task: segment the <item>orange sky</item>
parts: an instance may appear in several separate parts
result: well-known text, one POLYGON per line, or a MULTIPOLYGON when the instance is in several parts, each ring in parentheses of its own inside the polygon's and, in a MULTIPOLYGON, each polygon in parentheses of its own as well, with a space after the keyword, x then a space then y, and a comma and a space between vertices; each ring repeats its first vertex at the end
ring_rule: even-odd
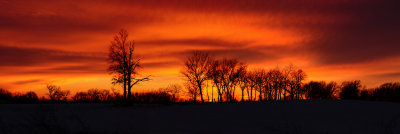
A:
POLYGON ((130 39, 136 40, 136 49, 137 55, 143 58, 142 76, 151 75, 153 80, 137 86, 134 90, 146 91, 173 84, 182 84, 182 78, 179 74, 183 60, 191 50, 199 50, 208 52, 218 57, 227 57, 238 58, 248 64, 251 69, 282 67, 292 63, 306 71, 308 75, 308 80, 342 81, 359 79, 368 87, 373 87, 385 82, 400 81, 400 21, 398 1, 334 1, 311 0, 307 1, 272 1, 258 0, 252 1, 204 0, 132 1, 36 1, 24 0, 16 1, 0 0, 0 87, 8 89, 14 92, 35 91, 43 95, 46 91, 45 85, 51 83, 72 91, 84 91, 90 88, 111 89, 111 76, 106 72, 107 64, 106 59, 109 44, 115 34, 123 27, 130 32, 130 39))

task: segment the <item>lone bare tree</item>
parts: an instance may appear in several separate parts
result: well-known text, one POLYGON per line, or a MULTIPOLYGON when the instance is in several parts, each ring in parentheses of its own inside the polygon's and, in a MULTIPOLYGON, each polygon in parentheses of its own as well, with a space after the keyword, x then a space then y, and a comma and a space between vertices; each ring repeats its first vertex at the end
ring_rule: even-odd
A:
POLYGON ((131 98, 131 90, 133 86, 141 82, 150 80, 149 76, 142 78, 135 78, 138 74, 137 69, 141 67, 140 64, 140 59, 138 58, 134 58, 134 46, 135 44, 133 40, 128 40, 128 33, 126 30, 122 29, 114 38, 114 39, 111 43, 109 50, 109 61, 110 65, 108 69, 113 76, 113 84, 122 84, 123 86, 124 99, 126 100, 130 100, 131 98))
POLYGON ((199 94, 202 102, 204 102, 202 90, 206 80, 208 80, 208 70, 213 60, 213 59, 208 53, 204 53, 197 51, 193 52, 184 62, 184 68, 181 72, 185 77, 187 82, 192 85, 197 87, 192 89, 197 89, 199 90, 199 94))

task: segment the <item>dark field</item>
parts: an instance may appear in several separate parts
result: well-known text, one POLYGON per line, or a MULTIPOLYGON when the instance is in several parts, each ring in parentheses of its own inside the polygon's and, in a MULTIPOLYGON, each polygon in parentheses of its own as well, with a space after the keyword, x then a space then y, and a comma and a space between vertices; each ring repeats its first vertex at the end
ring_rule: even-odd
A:
POLYGON ((0 105, 0 132, 5 134, 10 133, 128 133, 151 134, 162 134, 166 133, 175 134, 181 134, 191 133, 195 134, 204 133, 233 134, 265 133, 280 134, 384 134, 400 133, 400 103, 357 101, 341 101, 333 100, 331 101, 276 101, 266 102, 244 103, 204 104, 142 105, 135 105, 127 107, 116 106, 112 104, 6 104, 0 105))

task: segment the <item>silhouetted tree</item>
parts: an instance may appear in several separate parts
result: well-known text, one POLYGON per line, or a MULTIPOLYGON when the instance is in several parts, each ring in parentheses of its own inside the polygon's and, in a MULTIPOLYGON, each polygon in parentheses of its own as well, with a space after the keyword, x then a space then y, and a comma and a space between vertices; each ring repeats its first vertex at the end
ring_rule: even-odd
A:
POLYGON ((309 99, 333 99, 335 94, 337 85, 335 82, 331 82, 327 84, 326 83, 325 81, 317 82, 313 81, 309 81, 311 82, 305 84, 304 86, 305 96, 309 99))
POLYGON ((4 89, 0 88, 0 103, 8 103, 12 102, 13 98, 12 94, 8 91, 4 89))
POLYGON ((263 100, 263 93, 265 98, 265 95, 266 91, 267 93, 267 87, 266 89, 264 85, 267 84, 266 81, 266 74, 265 70, 261 69, 256 71, 255 71, 254 75, 256 76, 254 76, 255 82, 255 91, 258 91, 259 95, 258 97, 260 102, 261 101, 263 100))
POLYGON ((242 73, 246 71, 247 66, 240 62, 236 59, 223 59, 219 65, 220 65, 222 69, 220 74, 222 78, 221 81, 223 86, 224 94, 225 92, 226 101, 230 101, 231 102, 236 100, 235 97, 235 90, 240 80, 241 75, 246 75, 242 73))
POLYGON ((68 96, 70 93, 70 91, 68 90, 61 90, 61 88, 55 85, 47 85, 48 92, 49 92, 48 94, 50 98, 50 100, 54 101, 58 101, 62 100, 66 101, 68 96))
POLYGON ((184 68, 181 72, 185 77, 187 82, 192 85, 191 89, 197 89, 199 90, 199 94, 202 102, 204 102, 202 90, 206 80, 208 80, 207 72, 213 60, 211 56, 207 53, 200 52, 198 51, 194 51, 184 62, 184 68), (196 88, 192 87, 193 86, 197 87, 196 88))
POLYGON ((344 100, 347 99, 358 99, 359 97, 361 85, 361 81, 357 80, 353 81, 349 81, 343 82, 341 87, 341 91, 339 95, 340 98, 344 100))
POLYGON ((28 91, 30 92, 25 92, 27 93, 23 94, 23 98, 25 102, 30 103, 35 103, 39 101, 39 99, 36 93, 32 91, 28 91))
POLYGON ((206 75, 209 80, 213 83, 213 88, 214 86, 217 90, 218 98, 217 96, 218 102, 222 102, 222 97, 224 93, 223 87, 224 88, 222 80, 223 79, 222 70, 222 66, 219 64, 222 64, 220 60, 212 60, 209 67, 207 69, 207 73, 206 75))
MULTIPOLYGON (((257 72, 253 71, 249 71, 246 76, 246 77, 248 84, 245 85, 249 86, 247 88, 248 101, 253 101, 256 99, 253 99, 253 90, 255 94, 255 87, 257 84, 257 72)), ((255 98, 255 95, 254 96, 255 98)))
POLYGON ((239 84, 241 91, 241 101, 244 102, 244 92, 247 88, 248 90, 249 84, 249 80, 247 76, 248 76, 247 69, 247 68, 239 72, 240 73, 239 76, 239 84))
POLYGON ((123 86, 124 98, 126 100, 130 100, 131 93, 131 89, 132 87, 140 82, 149 80, 149 76, 142 78, 136 78, 137 73, 137 68, 141 67, 140 64, 140 59, 136 58, 134 58, 134 41, 132 40, 128 40, 128 33, 126 30, 122 29, 114 38, 114 39, 111 43, 109 50, 109 59, 110 65, 108 69, 114 76, 113 80, 113 84, 122 84, 123 86))
POLYGON ((398 82, 394 83, 385 83, 376 88, 372 90, 370 95, 372 100, 383 101, 400 101, 400 83, 398 82))
POLYGON ((302 83, 305 79, 307 76, 305 72, 303 70, 299 69, 298 70, 294 69, 294 70, 290 72, 289 80, 288 85, 290 87, 288 91, 291 100, 298 99, 300 99, 302 96, 302 91, 301 87, 303 83, 302 83))
POLYGON ((244 89, 243 85, 247 83, 241 82, 241 80, 245 78, 247 65, 244 64, 240 62, 236 59, 229 59, 225 58, 221 60, 213 60, 210 64, 207 69, 206 77, 213 83, 213 87, 217 87, 218 96, 218 100, 219 102, 223 101, 223 97, 224 95, 226 101, 236 101, 235 97, 235 93, 236 87, 240 84, 244 84, 241 86, 242 90, 242 99, 243 97, 243 93, 244 89))

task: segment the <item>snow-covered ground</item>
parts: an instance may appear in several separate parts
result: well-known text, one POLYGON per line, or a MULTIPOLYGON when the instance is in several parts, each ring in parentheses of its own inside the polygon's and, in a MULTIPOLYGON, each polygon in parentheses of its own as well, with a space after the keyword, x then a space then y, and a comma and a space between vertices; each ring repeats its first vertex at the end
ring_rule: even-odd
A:
POLYGON ((256 134, 260 133, 267 134, 393 134, 400 133, 400 103, 353 101, 279 101, 250 103, 212 104, 168 105, 142 105, 127 107, 121 107, 105 104, 48 104, 44 105, 34 104, 9 105, 5 104, 0 106, 0 133, 111 133, 128 133, 151 134, 200 134, 204 133, 227 134, 256 134))

